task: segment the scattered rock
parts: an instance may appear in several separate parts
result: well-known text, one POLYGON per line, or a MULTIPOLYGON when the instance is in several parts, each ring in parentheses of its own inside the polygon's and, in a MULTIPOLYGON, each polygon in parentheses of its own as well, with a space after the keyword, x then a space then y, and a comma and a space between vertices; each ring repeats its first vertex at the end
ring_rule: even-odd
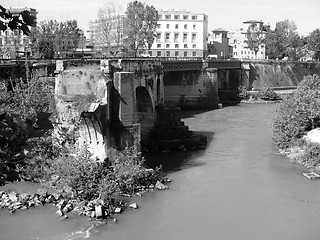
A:
POLYGON ((37 192, 38 195, 43 198, 46 198, 48 194, 48 190, 46 189, 38 189, 37 192))
POLYGON ((64 212, 60 210, 59 210, 55 213, 59 215, 59 217, 62 217, 64 214, 64 212))
POLYGON ((96 218, 103 218, 105 217, 105 213, 104 208, 102 205, 98 205, 96 206, 95 207, 95 214, 96 218))
POLYGON ((14 192, 10 192, 8 195, 8 198, 13 202, 17 202, 18 198, 17 195, 18 194, 14 192))
POLYGON ((130 208, 137 209, 138 207, 139 206, 135 203, 133 203, 128 206, 130 208))
POLYGON ((119 207, 117 207, 114 211, 114 213, 121 213, 122 211, 123 210, 119 207))
POLYGON ((159 181, 157 181, 155 187, 156 188, 159 190, 164 190, 168 188, 168 187, 159 181))

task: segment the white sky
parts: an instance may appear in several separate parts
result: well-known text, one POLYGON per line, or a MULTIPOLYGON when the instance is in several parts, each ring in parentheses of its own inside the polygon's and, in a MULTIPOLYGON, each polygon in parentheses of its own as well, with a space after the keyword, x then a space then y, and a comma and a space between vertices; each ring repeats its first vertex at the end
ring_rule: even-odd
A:
MULTIPOLYGON (((299 34, 307 34, 320 27, 320 0, 224 0, 145 0, 144 2, 149 5, 153 5, 157 9, 188 9, 193 12, 207 14, 209 18, 209 30, 217 28, 223 28, 230 31, 243 26, 242 22, 248 20, 262 20, 265 24, 269 23, 273 29, 276 22, 288 19, 292 20, 296 23, 299 34)), ((96 19, 98 8, 109 2, 106 0, 17 0, 0 0, 0 4, 6 8, 13 7, 28 7, 35 8, 38 12, 38 21, 44 20, 55 19, 59 21, 74 19, 78 20, 78 26, 84 30, 88 30, 89 20, 96 19)), ((131 0, 116 0, 113 2, 121 3, 125 5, 131 0)))

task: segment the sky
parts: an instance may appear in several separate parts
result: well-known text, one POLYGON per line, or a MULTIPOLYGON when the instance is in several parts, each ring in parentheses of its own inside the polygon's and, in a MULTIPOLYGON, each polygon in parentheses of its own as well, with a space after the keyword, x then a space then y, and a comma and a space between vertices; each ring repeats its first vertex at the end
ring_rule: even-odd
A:
MULTIPOLYGON (((203 13, 208 15, 209 23, 209 31, 218 28, 223 28, 229 31, 233 31, 244 26, 243 22, 247 20, 262 20, 265 24, 269 24, 273 30, 276 22, 288 19, 292 20, 296 23, 298 34, 305 35, 320 27, 320 0, 266 0, 262 1, 258 0, 168 0, 140 0, 148 5, 153 5, 157 10, 164 9, 170 10, 173 9, 187 9, 195 13, 203 13)), ((10 0, 0 0, 0 5, 6 8, 15 7, 26 7, 35 8, 38 12, 38 21, 54 19, 61 21, 75 19, 78 21, 78 26, 85 31, 89 29, 89 21, 97 18, 98 9, 102 7, 110 1, 106 0, 10 0)), ((112 1, 125 6, 132 0, 116 0, 112 1)))

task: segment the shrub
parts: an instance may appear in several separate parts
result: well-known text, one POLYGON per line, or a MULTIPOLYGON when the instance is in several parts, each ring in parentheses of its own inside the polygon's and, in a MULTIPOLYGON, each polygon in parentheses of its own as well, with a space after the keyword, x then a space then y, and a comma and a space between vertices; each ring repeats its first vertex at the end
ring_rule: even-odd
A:
POLYGON ((271 88, 267 87, 263 87, 265 88, 261 88, 258 92, 258 97, 264 100, 266 100, 275 101, 279 99, 279 97, 277 93, 271 88))
POLYGON ((275 145, 283 149, 291 146, 296 140, 300 138, 308 131, 320 126, 320 80, 319 76, 315 75, 311 76, 310 75, 305 77, 298 86, 296 92, 292 95, 288 96, 279 106, 274 117, 272 126, 273 134, 272 139, 275 145))
POLYGON ((241 99, 245 100, 249 99, 250 95, 248 92, 247 88, 244 86, 239 86, 237 90, 237 96, 241 99))
POLYGON ((87 148, 88 147, 83 147, 78 155, 67 155, 61 158, 57 161, 53 161, 48 175, 56 174, 61 177, 58 187, 68 186, 77 197, 82 200, 90 200, 94 198, 100 198, 106 201, 116 194, 132 194, 151 184, 155 184, 156 181, 160 179, 160 172, 158 169, 154 170, 146 170, 143 166, 143 160, 135 147, 129 147, 127 146, 123 154, 111 162, 107 160, 103 162, 97 162, 91 159, 91 155, 87 148))
POLYGON ((314 169, 320 164, 320 145, 319 143, 305 142, 304 146, 297 147, 295 148, 299 149, 299 154, 296 154, 292 159, 292 161, 299 164, 307 167, 313 170, 314 169))

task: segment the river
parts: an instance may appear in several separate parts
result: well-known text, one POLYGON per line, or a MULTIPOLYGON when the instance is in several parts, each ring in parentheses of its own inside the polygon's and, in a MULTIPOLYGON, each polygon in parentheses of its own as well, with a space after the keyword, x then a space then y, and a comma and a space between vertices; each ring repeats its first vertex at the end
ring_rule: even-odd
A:
POLYGON ((301 173, 306 170, 293 164, 285 157, 279 155, 271 143, 271 135, 270 126, 276 104, 242 104, 211 111, 189 111, 183 113, 183 121, 193 130, 209 137, 207 149, 195 152, 163 153, 146 157, 154 165, 161 163, 164 171, 168 172, 168 177, 172 179, 169 190, 153 192, 129 201, 139 204, 139 209, 130 209, 117 216, 118 223, 109 222, 91 230, 92 223, 86 217, 74 217, 60 221, 55 214, 56 209, 51 206, 11 214, 4 210, 0 210, 0 240, 15 240, 42 239, 55 240, 74 239, 117 240, 169 240, 174 239, 195 240, 204 240, 208 239, 227 240, 235 239, 240 240, 299 240, 304 239, 315 240, 320 238, 320 200, 319 181, 306 179, 301 173))

